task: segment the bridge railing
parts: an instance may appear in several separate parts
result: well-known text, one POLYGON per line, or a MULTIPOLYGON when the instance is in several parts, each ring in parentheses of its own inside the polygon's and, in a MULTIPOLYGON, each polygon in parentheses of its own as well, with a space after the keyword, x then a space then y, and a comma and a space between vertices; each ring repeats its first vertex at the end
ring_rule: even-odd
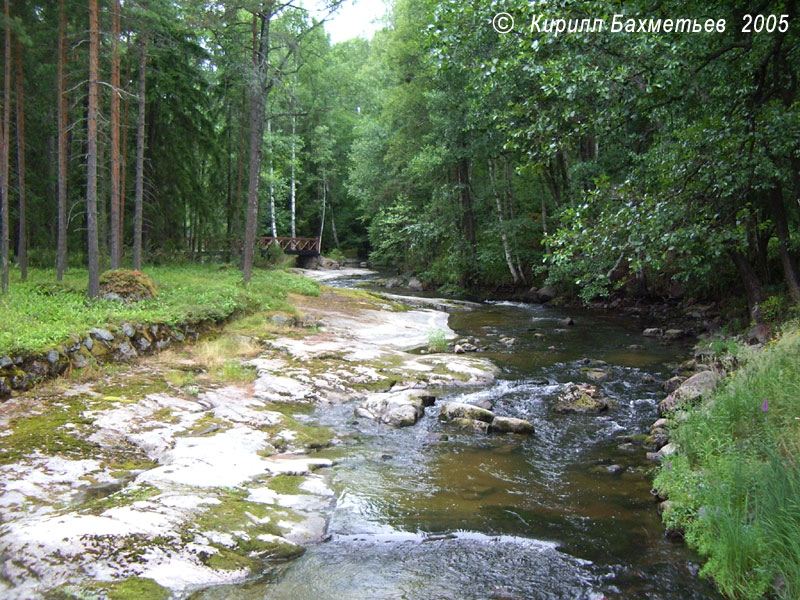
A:
POLYGON ((273 237, 265 236, 260 239, 260 246, 265 249, 276 244, 287 254, 306 255, 320 255, 320 243, 321 241, 319 237, 310 238, 294 237, 273 237))

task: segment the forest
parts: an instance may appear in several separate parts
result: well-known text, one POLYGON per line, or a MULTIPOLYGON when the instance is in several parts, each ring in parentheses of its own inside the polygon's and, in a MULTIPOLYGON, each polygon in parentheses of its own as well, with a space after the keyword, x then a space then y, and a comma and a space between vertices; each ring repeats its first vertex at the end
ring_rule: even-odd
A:
POLYGON ((322 236, 323 251, 368 259, 375 265, 417 275, 427 286, 457 292, 553 284, 587 301, 617 292, 657 298, 683 294, 716 299, 734 288, 748 304, 742 321, 762 322, 764 309, 781 312, 800 302, 797 262, 800 185, 797 1, 737 2, 625 2, 559 0, 541 5, 516 0, 476 3, 395 0, 382 30, 370 41, 358 38, 332 45, 321 22, 295 1, 173 2, 162 1, 4 1, 1 182, 3 206, 3 290, 8 288, 10 269, 25 279, 28 267, 55 268, 58 279, 68 267, 89 267, 89 296, 96 294, 97 272, 119 266, 219 260, 239 264, 249 281, 257 236, 322 236), (723 24, 687 33, 660 25, 678 17, 723 24), (612 31, 613 19, 659 23, 652 32, 612 31), (517 17, 516 28, 501 34, 491 24, 501 10, 517 17), (557 19, 571 28, 557 32, 557 19))

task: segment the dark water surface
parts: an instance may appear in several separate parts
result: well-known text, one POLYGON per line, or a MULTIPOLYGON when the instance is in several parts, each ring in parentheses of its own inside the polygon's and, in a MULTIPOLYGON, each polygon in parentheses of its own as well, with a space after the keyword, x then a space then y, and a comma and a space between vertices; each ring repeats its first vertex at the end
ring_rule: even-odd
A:
POLYGON ((326 452, 340 461, 329 473, 338 499, 329 524, 330 541, 311 547, 301 559, 272 569, 260 579, 244 585, 210 589, 192 597, 199 599, 284 599, 288 600, 423 599, 649 599, 672 600, 720 598, 709 584, 693 576, 695 557, 682 545, 666 540, 650 491, 651 483, 642 448, 626 446, 620 436, 644 433, 657 416, 656 405, 662 394, 658 381, 647 383, 649 374, 662 381, 687 353, 687 347, 641 337, 641 321, 570 310, 575 326, 561 326, 564 310, 535 305, 491 302, 473 310, 452 313, 449 325, 461 336, 473 337, 503 372, 490 388, 444 393, 415 427, 396 430, 362 420, 354 422, 352 404, 322 408, 314 416, 320 424, 354 434, 349 443, 326 452), (436 418, 442 400, 470 401, 491 399, 497 414, 531 419, 537 429, 533 436, 483 436, 451 431, 436 418), (586 369, 596 366, 609 374, 600 385, 616 406, 603 416, 556 415, 549 408, 565 382, 588 382, 586 369), (509 348, 499 340, 508 335, 516 341, 509 348))

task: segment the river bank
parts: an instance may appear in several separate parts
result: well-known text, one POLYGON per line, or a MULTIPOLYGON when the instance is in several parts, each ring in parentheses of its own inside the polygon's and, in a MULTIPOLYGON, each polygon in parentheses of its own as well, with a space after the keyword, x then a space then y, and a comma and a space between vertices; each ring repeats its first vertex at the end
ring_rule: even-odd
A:
POLYGON ((497 371, 489 362, 472 357, 409 354, 404 350, 423 344, 431 327, 451 333, 445 312, 430 310, 409 310, 367 294, 326 291, 317 297, 291 298, 307 318, 324 320, 311 330, 278 325, 259 313, 234 323, 216 342, 164 352, 125 368, 106 370, 85 381, 55 380, 0 405, 3 485, 0 494, 1 592, 8 598, 36 598, 61 589, 71 598, 111 589, 134 590, 150 579, 166 594, 180 595, 194 588, 243 580, 258 572, 263 561, 289 558, 303 552, 303 544, 321 540, 326 532, 326 510, 333 497, 323 472, 335 462, 319 451, 339 443, 336 432, 306 424, 306 414, 319 402, 335 403, 414 388, 487 384, 497 371), (244 365, 244 380, 231 385, 223 369, 244 365), (229 354, 216 371, 203 362, 203 355, 229 354))

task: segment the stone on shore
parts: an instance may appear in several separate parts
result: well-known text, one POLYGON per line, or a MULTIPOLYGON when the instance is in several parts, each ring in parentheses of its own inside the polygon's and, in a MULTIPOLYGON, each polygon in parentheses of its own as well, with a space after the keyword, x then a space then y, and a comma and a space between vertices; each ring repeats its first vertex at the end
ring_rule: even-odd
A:
POLYGON ((718 383, 720 376, 712 371, 700 371, 685 381, 672 393, 659 403, 659 413, 662 415, 678 408, 689 402, 691 402, 710 394, 718 383))

